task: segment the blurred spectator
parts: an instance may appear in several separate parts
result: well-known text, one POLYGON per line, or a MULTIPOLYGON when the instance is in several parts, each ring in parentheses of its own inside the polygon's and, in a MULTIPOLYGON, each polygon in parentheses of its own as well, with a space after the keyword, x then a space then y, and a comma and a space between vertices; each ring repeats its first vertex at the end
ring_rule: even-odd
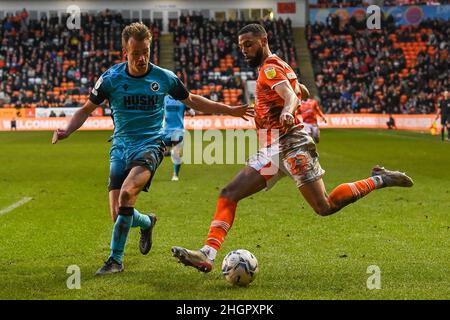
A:
POLYGON ((11 131, 17 131, 17 123, 15 118, 12 118, 11 122, 10 123, 11 131))
POLYGON ((395 120, 391 114, 389 116, 389 120, 386 122, 388 129, 397 129, 396 125, 395 120))
POLYGON ((10 100, 9 96, 0 86, 0 107, 3 107, 4 104, 9 104, 10 100))

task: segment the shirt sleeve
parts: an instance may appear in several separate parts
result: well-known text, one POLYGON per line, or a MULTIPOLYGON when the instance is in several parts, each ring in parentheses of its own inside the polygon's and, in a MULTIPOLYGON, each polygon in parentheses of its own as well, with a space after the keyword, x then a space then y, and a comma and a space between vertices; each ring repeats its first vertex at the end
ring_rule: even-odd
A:
POLYGON ((169 72, 170 82, 170 88, 168 92, 168 94, 174 98, 176 100, 184 100, 188 98, 189 96, 189 92, 185 86, 177 76, 171 72, 170 74, 169 72))
POLYGON ((97 81, 94 87, 91 91, 89 98, 89 100, 93 103, 97 105, 99 105, 105 100, 109 98, 109 94, 104 76, 103 74, 97 81))
POLYGON ((267 64, 262 67, 260 71, 259 76, 263 83, 268 86, 273 90, 276 86, 284 82, 289 82, 289 81, 285 72, 284 69, 279 66, 272 64, 267 64))

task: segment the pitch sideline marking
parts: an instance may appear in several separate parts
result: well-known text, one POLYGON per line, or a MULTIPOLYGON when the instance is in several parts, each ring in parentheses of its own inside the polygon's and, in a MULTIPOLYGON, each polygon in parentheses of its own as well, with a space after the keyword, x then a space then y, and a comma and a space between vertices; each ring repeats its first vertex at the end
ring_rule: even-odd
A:
POLYGON ((0 216, 1 216, 5 214, 12 211, 17 208, 23 205, 32 200, 32 198, 30 197, 25 197, 23 198, 17 202, 1 210, 0 211, 0 216))

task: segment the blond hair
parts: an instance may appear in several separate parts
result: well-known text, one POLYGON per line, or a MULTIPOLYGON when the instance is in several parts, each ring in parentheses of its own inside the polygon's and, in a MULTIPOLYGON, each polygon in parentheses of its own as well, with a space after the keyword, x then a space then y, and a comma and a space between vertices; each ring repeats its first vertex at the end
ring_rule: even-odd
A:
POLYGON ((150 42, 152 39, 152 34, 148 27, 143 23, 141 22, 135 22, 125 27, 122 32, 122 47, 125 48, 130 38, 134 38, 137 41, 149 40, 150 42))

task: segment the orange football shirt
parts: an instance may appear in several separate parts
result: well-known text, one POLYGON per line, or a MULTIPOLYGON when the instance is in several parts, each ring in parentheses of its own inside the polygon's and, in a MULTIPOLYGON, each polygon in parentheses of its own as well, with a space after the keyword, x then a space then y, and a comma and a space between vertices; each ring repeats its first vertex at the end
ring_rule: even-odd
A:
POLYGON ((305 123, 312 124, 317 124, 317 116, 319 116, 324 117, 324 116, 317 102, 313 99, 306 99, 308 100, 302 102, 301 107, 297 109, 296 116, 296 118, 302 117, 301 118, 305 123))
MULTIPOLYGON (((280 136, 284 134, 286 130, 283 127, 280 122, 280 117, 284 104, 284 100, 277 93, 274 88, 278 85, 284 82, 288 82, 291 86, 299 98, 301 98, 301 93, 299 87, 298 88, 297 76, 291 67, 279 57, 273 54, 266 59, 259 69, 259 73, 256 85, 255 118, 255 122, 257 129, 265 129, 269 130, 276 129, 280 130, 280 136)), ((301 122, 297 118, 295 124, 300 124, 301 122)))

